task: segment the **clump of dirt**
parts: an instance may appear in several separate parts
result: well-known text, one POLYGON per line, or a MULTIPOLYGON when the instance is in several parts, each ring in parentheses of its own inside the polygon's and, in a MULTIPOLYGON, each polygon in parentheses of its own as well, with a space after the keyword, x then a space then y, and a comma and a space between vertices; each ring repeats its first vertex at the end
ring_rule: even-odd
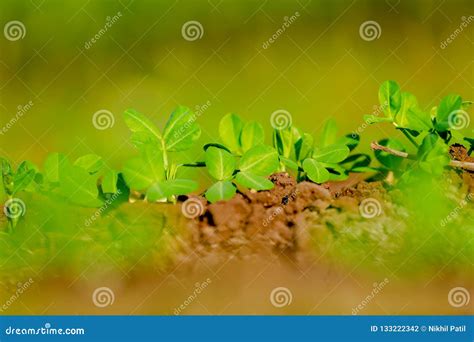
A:
MULTIPOLYGON (((376 193, 384 191, 381 182, 370 183, 355 181, 351 178, 345 182, 331 183, 320 185, 309 182, 303 182, 297 183, 294 178, 286 173, 277 173, 268 178, 276 185, 273 189, 266 191, 249 191, 239 192, 233 199, 205 205, 204 213, 198 218, 190 222, 190 227, 192 239, 191 248, 200 255, 220 255, 224 252, 233 256, 246 258, 247 256, 278 253, 284 253, 288 256, 295 257, 298 252, 306 249, 310 235, 308 224, 314 222, 315 218, 323 216, 329 208, 339 208, 358 213, 358 205, 363 198, 372 196, 376 193)), ((202 197, 200 203, 205 203, 202 197)))
MULTIPOLYGON (((474 157, 472 157, 468 154, 468 150, 463 145, 459 144, 452 144, 450 148, 449 152, 452 159, 457 161, 466 162, 474 162, 474 157)), ((459 171, 464 183, 467 187, 467 192, 471 194, 474 190, 474 172, 464 169, 459 171)))
POLYGON ((452 158, 453 159, 459 161, 474 162, 474 158, 470 156, 469 157, 468 151, 463 145, 459 144, 454 144, 450 146, 450 148, 449 152, 452 158))

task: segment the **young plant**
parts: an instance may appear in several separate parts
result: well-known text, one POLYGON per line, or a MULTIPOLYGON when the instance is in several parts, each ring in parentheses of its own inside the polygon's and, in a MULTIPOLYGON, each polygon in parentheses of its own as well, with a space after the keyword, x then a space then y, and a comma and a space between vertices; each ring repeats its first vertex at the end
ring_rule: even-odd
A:
POLYGON ((205 164, 210 175, 217 181, 206 191, 205 196, 211 203, 232 198, 237 191, 236 184, 250 189, 259 190, 267 190, 273 188, 274 184, 266 178, 278 169, 278 154, 273 148, 264 144, 264 131, 262 126, 258 123, 252 121, 245 124, 237 114, 228 114, 221 119, 219 126, 219 133, 222 144, 211 143, 204 146, 206 159, 205 164))
POLYGON ((348 178, 348 173, 358 167, 366 166, 370 163, 370 159, 367 155, 359 154, 349 156, 349 154, 359 143, 359 135, 347 135, 339 138, 337 135, 337 127, 334 120, 328 120, 324 126, 318 146, 314 146, 314 139, 310 134, 302 132, 295 127, 290 126, 283 129, 274 129, 273 142, 279 154, 280 168, 283 172, 288 168, 297 171, 297 180, 309 179, 314 182, 321 183, 331 180, 342 180, 348 178))
POLYGON ((249 149, 240 157, 233 155, 229 150, 213 146, 209 146, 206 151, 206 165, 209 173, 217 182, 212 185, 205 193, 206 198, 212 203, 221 200, 231 199, 236 194, 236 188, 235 183, 249 189, 260 190, 267 190, 272 189, 275 185, 266 178, 278 169, 278 157, 277 153, 272 147, 264 145, 258 145, 249 149))
POLYGON ((469 142, 470 138, 463 137, 458 129, 463 127, 457 127, 458 120, 466 120, 467 113, 465 111, 472 102, 463 102, 460 95, 449 95, 443 98, 437 107, 432 108, 430 112, 422 110, 419 106, 415 96, 410 93, 401 91, 399 85, 394 81, 386 81, 379 87, 379 100, 384 116, 380 118, 376 115, 366 115, 365 120, 370 123, 391 122, 397 129, 401 131, 409 141, 416 149, 415 153, 408 153, 404 145, 396 139, 384 139, 378 142, 374 142, 370 145, 375 152, 375 156, 385 169, 408 178, 412 172, 405 172, 408 166, 403 168, 403 159, 413 160, 417 163, 408 167, 413 171, 418 168, 425 172, 435 175, 440 175, 446 166, 458 167, 473 170, 474 166, 470 163, 459 162, 450 160, 448 153, 450 144, 465 141, 469 142))
POLYGON ((17 198, 16 197, 18 193, 24 190, 31 190, 33 187, 32 182, 33 184, 37 171, 37 167, 32 163, 28 161, 22 162, 15 171, 9 161, 3 158, 0 158, 1 163, 2 187, 3 193, 6 198, 6 202, 4 204, 4 212, 8 220, 9 225, 9 229, 13 229, 17 224, 20 217, 24 215, 25 209, 23 201, 17 198))
POLYGON ((124 116, 125 122, 132 132, 132 143, 138 148, 140 155, 127 161, 123 168, 123 174, 126 182, 131 189, 145 193, 148 200, 153 201, 174 201, 176 196, 190 193, 198 188, 197 182, 189 179, 177 178, 178 169, 187 164, 177 162, 179 158, 178 152, 188 151, 200 136, 201 130, 196 121, 196 117, 189 108, 180 106, 173 111, 161 133, 152 121, 144 115, 132 109, 125 111, 124 116))

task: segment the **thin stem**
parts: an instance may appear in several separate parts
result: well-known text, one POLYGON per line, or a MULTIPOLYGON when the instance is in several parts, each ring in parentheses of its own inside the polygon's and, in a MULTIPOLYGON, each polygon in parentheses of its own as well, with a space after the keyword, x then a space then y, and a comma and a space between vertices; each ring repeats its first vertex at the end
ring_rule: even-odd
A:
MULTIPOLYGON (((405 152, 396 150, 379 144, 376 142, 372 142, 370 147, 374 150, 378 150, 383 151, 398 157, 410 159, 416 159, 416 157, 405 152)), ((454 160, 450 160, 449 165, 449 166, 457 168, 460 168, 471 171, 474 171, 474 162, 467 162, 454 160)))

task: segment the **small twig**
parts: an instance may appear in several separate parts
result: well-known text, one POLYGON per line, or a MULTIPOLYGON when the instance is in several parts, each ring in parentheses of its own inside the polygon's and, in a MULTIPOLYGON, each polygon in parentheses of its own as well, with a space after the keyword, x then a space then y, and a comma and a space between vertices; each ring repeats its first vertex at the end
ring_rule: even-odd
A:
MULTIPOLYGON (((376 142, 372 142, 370 146, 374 150, 379 150, 393 155, 398 157, 410 159, 415 159, 414 156, 410 155, 406 152, 400 151, 384 146, 381 145, 376 142)), ((471 171, 474 171, 474 162, 467 162, 454 160, 450 160, 449 165, 449 166, 457 168, 460 168, 471 171)))
POLYGON ((403 158, 409 158, 409 154, 405 152, 396 150, 388 147, 384 146, 381 145, 376 142, 372 142, 371 145, 370 145, 373 150, 378 150, 403 158))

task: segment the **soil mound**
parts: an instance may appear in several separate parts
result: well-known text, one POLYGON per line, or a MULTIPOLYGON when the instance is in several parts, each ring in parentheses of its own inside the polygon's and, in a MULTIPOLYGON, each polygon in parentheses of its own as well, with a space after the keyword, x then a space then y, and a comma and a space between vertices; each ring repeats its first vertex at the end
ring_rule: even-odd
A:
POLYGON ((271 254, 277 252, 284 253, 289 256, 294 256, 296 251, 303 250, 309 238, 308 233, 308 217, 311 216, 311 223, 317 217, 322 216, 329 207, 345 209, 353 212, 358 211, 358 205, 362 199, 384 190, 380 182, 371 183, 361 182, 360 176, 350 177, 346 182, 328 183, 323 186, 309 182, 303 182, 297 183, 294 178, 286 173, 278 173, 268 177, 276 186, 268 191, 250 191, 240 192, 231 200, 208 204, 200 197, 201 203, 205 204, 204 214, 189 223, 192 239, 191 246, 194 251, 201 255, 229 252, 234 256, 241 257, 257 254, 271 254))

